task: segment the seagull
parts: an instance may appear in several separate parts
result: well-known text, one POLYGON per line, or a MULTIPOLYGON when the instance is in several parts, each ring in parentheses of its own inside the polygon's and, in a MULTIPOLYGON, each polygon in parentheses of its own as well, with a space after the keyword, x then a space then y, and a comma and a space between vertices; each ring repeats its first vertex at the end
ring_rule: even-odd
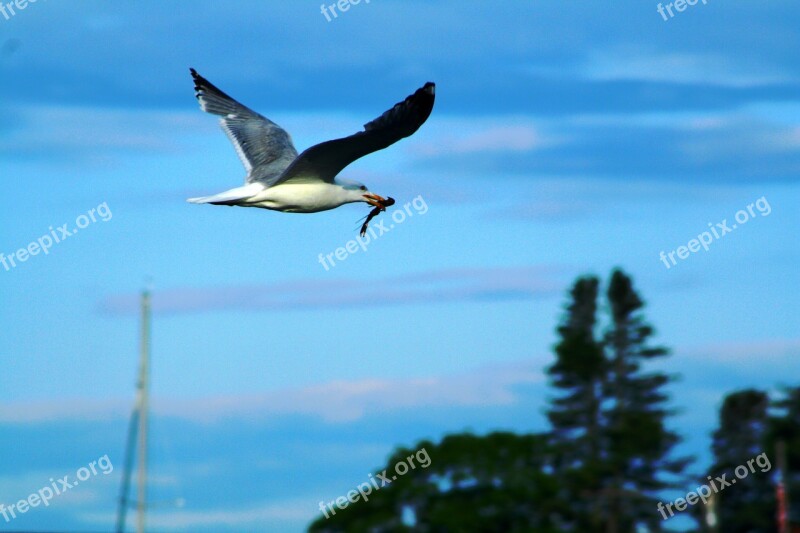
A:
POLYGON ((352 162, 366 155, 383 149, 416 132, 431 114, 435 98, 435 83, 428 82, 407 98, 364 126, 364 130, 349 136, 320 143, 298 154, 288 133, 275 123, 236 101, 193 70, 189 69, 194 80, 196 96, 203 111, 220 117, 220 125, 231 141, 247 172, 244 185, 210 196, 187 199, 190 203, 251 207, 256 207, 290 213, 313 213, 333 209, 348 203, 365 202, 375 207, 370 214, 370 218, 395 202, 392 198, 384 198, 369 191, 364 184, 355 181, 336 178, 338 174, 352 162))

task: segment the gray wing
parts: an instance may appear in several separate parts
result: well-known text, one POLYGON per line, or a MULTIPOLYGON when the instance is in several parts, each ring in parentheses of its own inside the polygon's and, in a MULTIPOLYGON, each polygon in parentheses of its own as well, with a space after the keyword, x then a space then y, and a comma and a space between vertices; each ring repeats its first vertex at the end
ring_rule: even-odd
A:
POLYGON ((245 183, 261 182, 268 187, 274 183, 297 156, 297 152, 288 133, 273 122, 236 101, 212 84, 193 69, 190 69, 195 85, 196 96, 203 111, 220 116, 220 125, 230 139, 247 172, 245 183))
POLYGON ((373 152, 383 149, 416 132, 427 119, 433 108, 435 97, 435 83, 428 82, 413 94, 364 126, 364 130, 350 136, 321 143, 311 147, 298 156, 275 183, 332 182, 338 173, 355 160, 373 152))

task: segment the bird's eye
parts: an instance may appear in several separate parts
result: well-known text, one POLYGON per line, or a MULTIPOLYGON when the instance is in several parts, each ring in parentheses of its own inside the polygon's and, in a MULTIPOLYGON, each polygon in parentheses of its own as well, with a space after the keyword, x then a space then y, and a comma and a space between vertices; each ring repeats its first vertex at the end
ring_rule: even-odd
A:
POLYGON ((362 185, 360 188, 362 191, 366 191, 367 189, 367 187, 362 185))

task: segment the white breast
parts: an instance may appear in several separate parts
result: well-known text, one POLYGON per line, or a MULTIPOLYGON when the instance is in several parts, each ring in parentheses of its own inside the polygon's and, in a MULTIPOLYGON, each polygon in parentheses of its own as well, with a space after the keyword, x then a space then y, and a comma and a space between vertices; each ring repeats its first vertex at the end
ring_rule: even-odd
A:
POLYGON ((248 205, 286 212, 311 213, 333 209, 351 201, 346 197, 344 189, 336 185, 322 182, 316 183, 282 184, 268 188, 248 200, 248 205))

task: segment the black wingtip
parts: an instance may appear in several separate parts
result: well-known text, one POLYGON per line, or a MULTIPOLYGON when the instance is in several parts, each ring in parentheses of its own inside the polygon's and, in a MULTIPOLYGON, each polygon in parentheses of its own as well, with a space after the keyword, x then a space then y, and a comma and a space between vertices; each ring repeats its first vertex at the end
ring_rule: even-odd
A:
POLYGON ((190 68, 190 72, 192 76, 194 83, 194 88, 196 92, 195 96, 199 99, 202 95, 204 91, 215 91, 228 98, 230 98, 196 71, 194 68, 190 68))
POLYGON ((201 95, 202 86, 207 81, 201 76, 200 76, 194 68, 190 67, 190 72, 194 83, 195 95, 196 98, 200 99, 201 95))
POLYGON ((426 92, 430 94, 435 94, 435 83, 430 81, 425 83, 422 89, 426 92))

